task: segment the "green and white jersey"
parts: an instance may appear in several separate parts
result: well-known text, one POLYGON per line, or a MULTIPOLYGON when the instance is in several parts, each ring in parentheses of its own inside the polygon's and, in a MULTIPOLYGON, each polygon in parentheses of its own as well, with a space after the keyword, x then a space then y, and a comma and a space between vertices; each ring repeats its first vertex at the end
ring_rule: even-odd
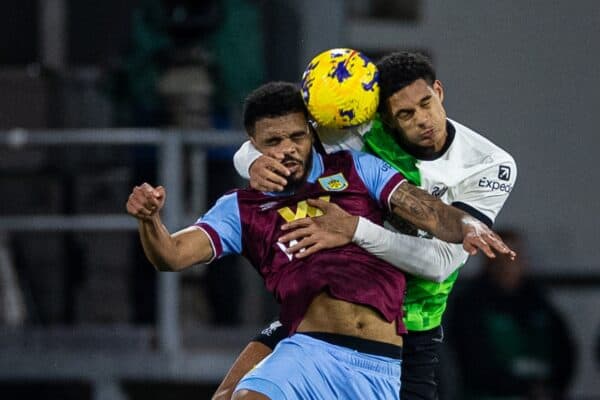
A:
MULTIPOLYGON (((447 124, 448 138, 443 150, 428 159, 420 159, 406 152, 383 127, 379 120, 374 120, 368 130, 360 129, 364 144, 363 150, 376 154, 405 174, 408 180, 445 202, 459 208, 491 226, 513 188, 517 173, 516 165, 513 158, 505 151, 487 139, 465 126, 448 118, 447 124)), ((404 302, 405 315, 404 319, 408 330, 417 331, 432 329, 441 324, 442 316, 446 308, 448 296, 458 276, 458 269, 467 259, 467 252, 458 254, 449 261, 456 264, 446 271, 450 272, 440 283, 413 275, 407 275, 407 291, 404 302)), ((419 236, 430 238, 425 232, 419 232, 419 236)))
MULTIPOLYGON (((514 160, 508 153, 471 129, 452 120, 447 120, 448 139, 444 148, 432 158, 421 159, 405 150, 397 143, 392 134, 385 130, 378 118, 366 124, 342 130, 317 130, 325 151, 331 152, 347 149, 362 150, 377 155, 402 173, 411 182, 444 201, 461 209, 491 226, 515 184, 517 172, 514 160)), ((362 247, 406 272, 407 280, 407 290, 404 301, 404 321, 409 331, 420 331, 432 329, 440 325, 447 303, 448 296, 458 276, 458 270, 469 257, 460 244, 450 244, 431 237, 425 232, 418 232, 416 237, 384 229, 361 218, 353 240, 362 247)), ((239 174, 248 178, 248 167, 260 154, 248 144, 244 144, 233 159, 239 174)))

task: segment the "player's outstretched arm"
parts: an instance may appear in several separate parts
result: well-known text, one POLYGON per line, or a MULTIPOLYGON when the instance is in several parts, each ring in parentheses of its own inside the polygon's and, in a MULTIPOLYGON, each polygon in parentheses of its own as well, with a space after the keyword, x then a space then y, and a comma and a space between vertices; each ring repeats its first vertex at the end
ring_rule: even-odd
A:
POLYGON ((209 261, 214 254, 208 237, 204 231, 192 227, 182 230, 171 235, 161 221, 160 212, 165 203, 166 191, 162 186, 154 187, 144 182, 141 186, 134 186, 126 204, 127 212, 138 220, 138 230, 144 251, 149 261, 160 271, 177 271, 188 267, 194 264, 209 261))
POLYGON ((407 182, 403 182, 393 192, 390 199, 390 207, 393 212, 419 228, 424 230, 445 241, 456 243, 462 242, 464 249, 473 256, 479 250, 483 251, 489 258, 495 258, 495 252, 507 255, 513 259, 516 255, 502 240, 499 236, 480 221, 460 210, 454 207, 447 205, 437 198, 407 182))
POLYGON ((242 378, 248 372, 268 355, 272 352, 271 348, 260 342, 256 341, 251 341, 240 354, 213 395, 212 400, 230 400, 234 392, 235 387, 242 378))

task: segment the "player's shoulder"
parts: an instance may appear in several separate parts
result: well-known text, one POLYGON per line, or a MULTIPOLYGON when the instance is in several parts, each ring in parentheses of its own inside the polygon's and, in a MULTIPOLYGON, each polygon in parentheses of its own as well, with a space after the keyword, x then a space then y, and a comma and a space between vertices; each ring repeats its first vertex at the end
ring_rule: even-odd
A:
POLYGON ((361 150, 364 146, 364 141, 363 137, 369 130, 372 124, 372 120, 368 122, 358 125, 347 127, 342 129, 336 128, 329 128, 318 126, 317 131, 320 140, 324 148, 327 153, 333 153, 342 150, 346 150, 350 149, 355 150, 361 150))
POLYGON ((345 150, 346 154, 350 156, 353 162, 354 166, 360 170, 369 169, 382 169, 384 170, 391 169, 390 165, 381 159, 376 156, 362 151, 354 150, 345 150))
POLYGON ((379 160, 379 158, 369 153, 359 150, 349 149, 341 152, 339 153, 344 153, 344 152, 356 160, 379 160))
POLYGON ((450 150, 450 157, 467 165, 479 164, 483 166, 492 167, 503 164, 507 164, 516 167, 515 161, 510 153, 483 135, 468 127, 454 120, 448 119, 449 123, 454 127, 455 131, 454 140, 450 150))
POLYGON ((217 207, 223 207, 230 206, 237 203, 239 194, 244 189, 233 189, 228 191, 223 194, 216 200, 215 205, 217 207))
POLYGON ((359 164, 362 162, 370 162, 375 161, 380 159, 368 153, 359 150, 351 149, 345 149, 323 155, 321 155, 325 161, 338 160, 346 160, 351 159, 354 164, 359 164))
MULTIPOLYGON (((461 199, 463 191, 470 193, 487 193, 494 196, 500 191, 508 195, 511 191, 517 179, 517 168, 514 158, 506 151, 482 135, 467 127, 455 121, 449 120, 455 129, 455 139, 451 147, 452 154, 449 158, 449 162, 445 171, 451 171, 456 199, 461 199)), ((474 199, 470 197, 469 202, 474 203, 474 199)), ((487 196, 483 196, 479 199, 483 199, 487 196)))
POLYGON ((267 198, 272 197, 267 193, 261 192, 252 188, 248 186, 244 188, 236 188, 228 191, 224 194, 217 200, 215 204, 222 207, 239 207, 244 204, 252 204, 256 202, 260 202, 267 198))

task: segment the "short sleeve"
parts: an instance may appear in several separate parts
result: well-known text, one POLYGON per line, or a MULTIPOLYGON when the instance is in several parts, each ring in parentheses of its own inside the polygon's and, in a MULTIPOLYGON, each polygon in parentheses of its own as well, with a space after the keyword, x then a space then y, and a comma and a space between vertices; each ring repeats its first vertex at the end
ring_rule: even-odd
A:
POLYGON ((511 192, 515 184, 517 175, 517 168, 513 158, 507 157, 504 161, 493 164, 464 179, 457 187, 457 195, 453 201, 452 205, 470 214, 491 226, 511 192))
POLYGON ((390 165, 384 161, 372 155, 363 152, 351 151, 357 172, 368 189, 371 197, 379 202, 382 207, 389 209, 389 203, 390 197, 399 184, 405 180, 404 176, 398 172, 390 165))
POLYGON ((250 179, 249 170, 252 163, 258 159, 262 155, 252 144, 249 140, 244 142, 234 155, 233 160, 234 166, 238 174, 243 178, 247 180, 250 179))
POLYGON ((215 205, 196 221, 195 225, 206 232, 212 242, 215 258, 219 258, 225 255, 232 254, 240 254, 242 249, 241 240, 241 225, 239 208, 237 200, 237 191, 223 196, 215 203, 215 205))

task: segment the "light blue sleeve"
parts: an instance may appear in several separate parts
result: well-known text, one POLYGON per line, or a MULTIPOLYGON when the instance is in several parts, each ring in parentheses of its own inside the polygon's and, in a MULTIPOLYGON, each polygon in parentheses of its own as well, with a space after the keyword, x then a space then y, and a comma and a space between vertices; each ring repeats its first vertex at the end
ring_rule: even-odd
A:
POLYGON ((356 169, 360 177, 368 189, 370 194, 375 200, 380 201, 385 205, 385 199, 382 199, 382 193, 388 184, 393 179, 398 180, 399 177, 403 179, 403 176, 396 171, 393 167, 384 161, 370 154, 357 151, 351 151, 356 169))
MULTIPOLYGON (((217 253, 217 257, 229 254, 240 254, 242 250, 241 233, 241 225, 239 208, 237 200, 237 192, 227 194, 218 199, 214 206, 210 209, 200 218, 196 221, 196 225, 202 227, 207 225, 215 231, 221 244, 215 243, 217 253)), ((214 232, 208 232, 211 240, 216 241, 212 234, 214 232)))

